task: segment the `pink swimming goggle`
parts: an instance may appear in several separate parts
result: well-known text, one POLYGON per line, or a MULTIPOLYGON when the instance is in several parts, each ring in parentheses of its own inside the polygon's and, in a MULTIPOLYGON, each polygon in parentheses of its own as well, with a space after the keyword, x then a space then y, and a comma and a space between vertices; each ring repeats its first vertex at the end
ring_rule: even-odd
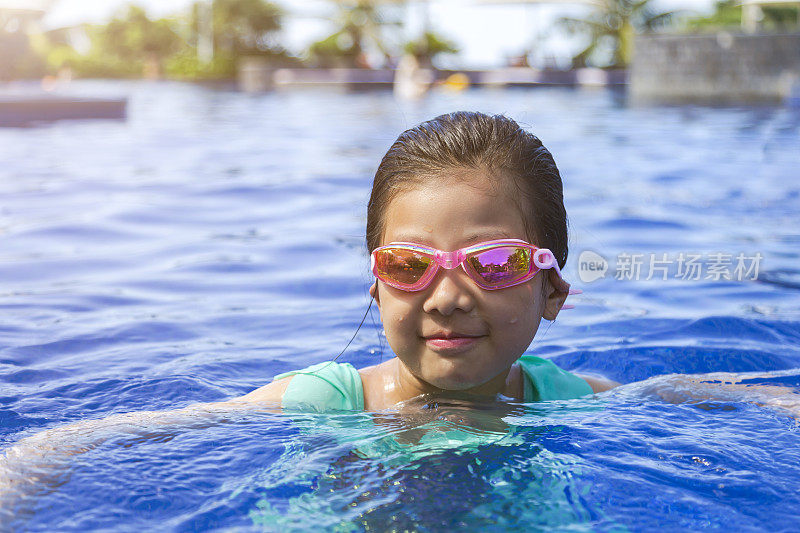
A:
POLYGON ((543 249, 519 239, 503 239, 484 242, 449 252, 416 243, 396 242, 376 248, 371 255, 371 268, 375 276, 388 285, 406 291, 419 291, 425 289, 433 279, 440 267, 450 270, 461 266, 468 276, 480 287, 487 290, 497 290, 521 284, 533 278, 539 270, 553 268, 561 278, 561 273, 553 253, 548 249, 543 249))

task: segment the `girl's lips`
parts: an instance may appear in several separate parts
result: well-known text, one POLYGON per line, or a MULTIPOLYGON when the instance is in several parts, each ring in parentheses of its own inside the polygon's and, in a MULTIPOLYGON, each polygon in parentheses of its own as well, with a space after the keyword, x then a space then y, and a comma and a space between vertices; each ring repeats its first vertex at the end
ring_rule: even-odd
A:
POLYGON ((482 338, 481 336, 466 336, 462 337, 456 336, 451 337, 429 337, 425 338, 426 345, 431 349, 438 352, 456 353, 468 350, 482 338))

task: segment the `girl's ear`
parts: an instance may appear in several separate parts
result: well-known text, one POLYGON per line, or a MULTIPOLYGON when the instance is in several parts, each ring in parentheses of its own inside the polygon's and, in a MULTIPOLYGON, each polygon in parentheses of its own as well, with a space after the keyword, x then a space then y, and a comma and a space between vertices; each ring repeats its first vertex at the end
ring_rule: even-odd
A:
POLYGON ((375 281, 370 288, 369 291, 370 296, 374 299, 379 309, 380 307, 380 301, 378 291, 377 281, 375 281))
POLYGON ((568 295, 570 285, 559 276, 554 269, 549 269, 549 275, 546 281, 545 295, 546 295, 542 317, 548 320, 554 320, 563 306, 568 295))

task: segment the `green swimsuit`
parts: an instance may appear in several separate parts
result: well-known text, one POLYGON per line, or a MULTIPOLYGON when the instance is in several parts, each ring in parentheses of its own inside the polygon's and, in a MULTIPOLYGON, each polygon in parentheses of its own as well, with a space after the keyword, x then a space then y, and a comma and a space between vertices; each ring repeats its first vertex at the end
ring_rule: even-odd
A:
MULTIPOLYGON (((318 412, 335 411, 364 411, 363 385, 358 370, 348 363, 337 363, 329 361, 314 365, 302 370, 277 375, 275 379, 294 376, 283 395, 282 404, 284 408, 318 412)), ((524 402, 530 402, 579 398, 593 392, 588 383, 577 376, 561 369, 548 360, 530 355, 523 355, 518 361, 523 371, 524 379, 524 402)))
MULTIPOLYGON (((327 417, 322 424, 316 419, 310 426, 307 419, 300 417, 301 433, 309 432, 314 435, 328 433, 336 439, 349 441, 355 438, 361 441, 353 453, 361 457, 380 457, 385 465, 407 465, 448 450, 460 453, 469 453, 487 445, 513 446, 522 442, 512 418, 494 420, 489 414, 488 425, 485 420, 477 425, 438 419, 412 428, 408 432, 396 431, 378 438, 367 437, 385 434, 386 430, 364 411, 363 385, 358 371, 351 364, 328 361, 301 370, 280 374, 275 379, 294 376, 283 395, 282 405, 290 413, 304 412, 329 413, 317 416, 327 417), (353 414, 342 417, 347 410, 353 414)), ((524 354, 519 360, 524 377, 524 401, 561 400, 581 398, 594 392, 586 381, 558 367, 549 360, 524 354)))

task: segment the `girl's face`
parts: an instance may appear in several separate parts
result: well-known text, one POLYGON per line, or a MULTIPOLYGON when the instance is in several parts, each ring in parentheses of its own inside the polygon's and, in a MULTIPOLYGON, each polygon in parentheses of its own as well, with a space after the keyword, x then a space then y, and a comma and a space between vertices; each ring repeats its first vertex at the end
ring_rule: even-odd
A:
MULTIPOLYGON (((428 287, 422 291, 408 292, 393 288, 379 281, 376 299, 388 342, 404 366, 417 378, 437 388, 449 390, 465 390, 477 387, 499 376, 504 380, 510 367, 527 349, 534 337, 546 306, 553 319, 564 299, 554 292, 549 296, 543 292, 544 270, 528 282, 502 290, 486 291, 477 286, 460 267, 452 270, 440 269, 428 287)), ((507 238, 527 239, 524 223, 518 209, 497 181, 484 171, 457 169, 398 194, 390 203, 385 213, 385 226, 382 244, 401 241, 418 243, 449 251, 488 240, 507 238)))

